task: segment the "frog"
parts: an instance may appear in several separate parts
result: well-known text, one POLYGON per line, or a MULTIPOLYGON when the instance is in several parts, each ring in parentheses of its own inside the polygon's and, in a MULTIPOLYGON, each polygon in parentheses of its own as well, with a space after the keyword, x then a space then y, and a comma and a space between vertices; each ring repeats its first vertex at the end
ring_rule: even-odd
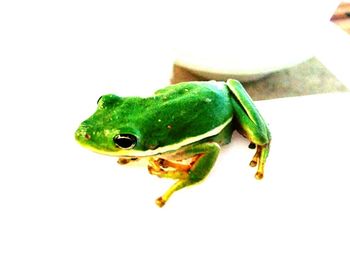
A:
POLYGON ((271 133, 268 126, 249 95, 241 83, 233 78, 226 81, 189 81, 172 84, 156 91, 149 97, 130 96, 124 97, 113 94, 107 94, 100 97, 97 102, 97 109, 90 117, 81 123, 75 133, 75 138, 80 145, 95 152, 119 158, 118 163, 122 165, 134 162, 140 159, 146 159, 148 172, 161 178, 173 178, 174 182, 167 191, 157 198, 155 202, 159 207, 163 207, 175 192, 186 187, 198 184, 208 176, 214 165, 223 146, 230 143, 234 132, 236 131, 250 142, 248 147, 256 150, 249 164, 252 167, 256 167, 255 178, 259 180, 263 178, 265 164, 270 151, 271 133))

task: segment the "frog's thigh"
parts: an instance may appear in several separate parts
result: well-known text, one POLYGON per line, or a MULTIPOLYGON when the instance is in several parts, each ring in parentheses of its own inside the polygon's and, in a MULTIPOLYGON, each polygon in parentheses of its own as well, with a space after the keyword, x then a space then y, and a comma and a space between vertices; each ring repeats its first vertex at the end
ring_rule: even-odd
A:
POLYGON ((271 135, 267 125, 260 114, 258 110, 255 106, 252 100, 243 87, 238 81, 232 80, 228 80, 227 83, 228 86, 234 95, 232 104, 234 108, 235 112, 235 117, 240 127, 239 127, 238 131, 252 142, 258 145, 256 154, 254 155, 253 159, 250 164, 252 166, 258 165, 258 170, 255 176, 257 179, 261 179, 263 176, 265 162, 269 152, 269 146, 271 139, 271 135))
POLYGON ((233 100, 232 105, 235 111, 235 119, 237 119, 242 129, 240 132, 254 143, 260 145, 264 145, 270 142, 270 132, 265 122, 260 114, 258 110, 255 106, 249 95, 245 90, 241 83, 235 80, 228 80, 227 84, 233 94, 233 100))
POLYGON ((184 159, 196 156, 198 156, 188 172, 188 176, 184 179, 180 179, 176 182, 160 197, 156 201, 157 205, 161 207, 163 206, 174 192, 190 185, 196 184, 204 179, 208 175, 214 164, 218 156, 220 150, 220 146, 216 143, 209 142, 207 143, 192 145, 187 147, 182 150, 180 154, 184 159))

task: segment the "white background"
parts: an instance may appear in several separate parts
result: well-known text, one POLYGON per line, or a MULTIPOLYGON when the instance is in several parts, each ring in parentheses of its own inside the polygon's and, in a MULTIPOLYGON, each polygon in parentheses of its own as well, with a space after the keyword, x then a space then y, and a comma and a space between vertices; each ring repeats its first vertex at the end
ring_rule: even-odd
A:
POLYGON ((95 110, 97 98, 102 94, 112 92, 121 95, 149 93, 167 82, 170 76, 172 45, 163 45, 169 38, 160 38, 156 45, 152 40, 162 29, 147 32, 147 23, 136 23, 147 6, 135 8, 135 14, 119 11, 118 6, 105 2, 98 3, 71 1, 11 1, 11 4, 1 4, 0 15, 1 39, 0 78, 1 153, 0 180, 0 262, 186 262, 190 261, 231 262, 350 262, 350 232, 349 221, 350 180, 348 151, 350 128, 346 125, 349 109, 349 94, 327 95, 259 102, 256 104, 270 125, 273 135, 273 142, 264 180, 256 181, 253 177, 255 170, 248 166, 253 151, 247 148, 248 142, 235 135, 233 143, 224 148, 208 179, 203 184, 176 192, 165 208, 159 209, 153 200, 163 193, 172 182, 149 175, 144 167, 132 168, 118 166, 113 158, 98 155, 81 148, 74 140, 74 132, 80 122, 95 110))

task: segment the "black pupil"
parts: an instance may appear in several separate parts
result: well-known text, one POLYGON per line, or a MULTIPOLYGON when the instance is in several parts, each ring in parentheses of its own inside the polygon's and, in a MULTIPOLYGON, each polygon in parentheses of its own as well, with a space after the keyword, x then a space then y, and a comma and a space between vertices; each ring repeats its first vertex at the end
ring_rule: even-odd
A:
POLYGON ((121 134, 114 137, 113 140, 117 147, 123 148, 126 149, 133 147, 136 143, 136 137, 134 135, 128 134, 121 134))

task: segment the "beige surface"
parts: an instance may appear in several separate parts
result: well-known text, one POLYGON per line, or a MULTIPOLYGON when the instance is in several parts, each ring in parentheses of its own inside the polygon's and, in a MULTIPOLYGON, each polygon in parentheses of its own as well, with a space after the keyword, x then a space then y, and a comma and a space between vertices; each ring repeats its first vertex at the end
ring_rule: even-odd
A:
MULTIPOLYGON (((315 58, 309 60, 294 67, 273 73, 264 78, 257 81, 244 83, 247 90, 254 100, 261 100, 286 97, 306 95, 322 93, 337 92, 342 92, 348 90, 341 82, 337 80, 335 76, 323 65, 315 58)), ((175 65, 173 74, 172 83, 177 83, 182 81, 199 80, 204 80, 202 78, 190 73, 185 69, 175 65)))

